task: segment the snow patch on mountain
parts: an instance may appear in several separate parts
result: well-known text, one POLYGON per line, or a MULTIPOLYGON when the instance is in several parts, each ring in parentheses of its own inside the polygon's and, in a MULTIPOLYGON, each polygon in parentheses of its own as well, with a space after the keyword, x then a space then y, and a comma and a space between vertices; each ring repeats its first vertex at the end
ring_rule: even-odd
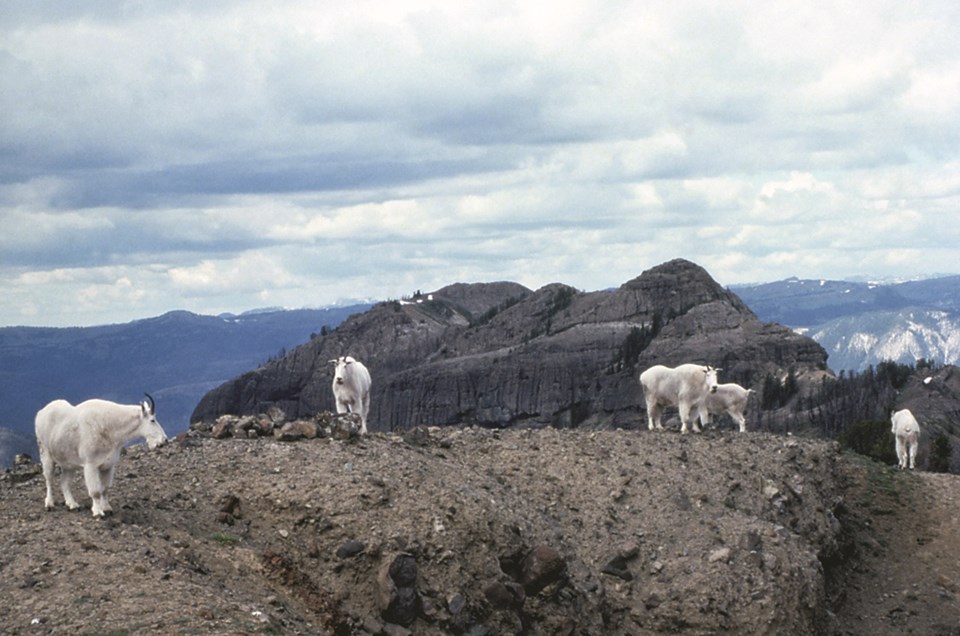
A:
POLYGON ((893 312, 873 312, 853 317, 838 318, 811 330, 810 336, 819 342, 830 354, 828 365, 835 370, 852 370, 861 371, 884 360, 891 360, 906 364, 913 364, 920 359, 946 364, 957 364, 960 360, 960 314, 936 310, 915 309, 893 312))

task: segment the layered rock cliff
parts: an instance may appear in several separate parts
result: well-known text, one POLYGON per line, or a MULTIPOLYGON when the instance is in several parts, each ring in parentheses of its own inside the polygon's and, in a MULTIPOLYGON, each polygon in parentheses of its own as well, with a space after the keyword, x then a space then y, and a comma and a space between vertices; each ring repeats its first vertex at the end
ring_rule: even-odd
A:
POLYGON ((339 328, 295 349, 285 356, 224 384, 205 395, 192 415, 192 421, 211 420, 224 413, 253 414, 277 405, 293 418, 333 409, 330 359, 350 354, 366 363, 373 377, 371 430, 403 429, 418 425, 472 423, 488 426, 534 425, 575 426, 636 426, 643 412, 643 399, 636 375, 652 364, 704 363, 722 367, 721 381, 735 381, 746 386, 759 386, 768 373, 782 378, 791 369, 796 377, 816 376, 826 369, 827 353, 812 340, 779 325, 762 323, 737 296, 721 287, 697 264, 677 259, 652 268, 616 289, 586 293, 556 282, 534 291, 514 283, 455 284, 406 302, 384 302, 345 321, 339 328))

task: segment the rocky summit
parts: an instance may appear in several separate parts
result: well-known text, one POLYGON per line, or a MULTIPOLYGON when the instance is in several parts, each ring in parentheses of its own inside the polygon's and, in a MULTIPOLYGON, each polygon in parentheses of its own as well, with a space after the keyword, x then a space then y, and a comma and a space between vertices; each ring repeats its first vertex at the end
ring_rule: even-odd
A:
POLYGON ((703 363, 721 367, 720 380, 759 388, 767 376, 783 378, 790 370, 800 381, 818 379, 826 372, 827 354, 816 342, 785 327, 760 321, 736 295, 720 286, 699 265, 679 259, 654 267, 615 289, 585 293, 557 282, 534 291, 515 283, 456 284, 400 301, 384 302, 343 322, 336 330, 317 337, 284 356, 221 385, 203 397, 190 421, 213 420, 224 414, 258 414, 276 406, 294 419, 333 409, 330 360, 345 354, 363 361, 373 376, 370 430, 401 430, 420 425, 476 424, 489 427, 542 426, 603 428, 635 425, 644 408, 637 377, 640 370, 654 364, 703 363))

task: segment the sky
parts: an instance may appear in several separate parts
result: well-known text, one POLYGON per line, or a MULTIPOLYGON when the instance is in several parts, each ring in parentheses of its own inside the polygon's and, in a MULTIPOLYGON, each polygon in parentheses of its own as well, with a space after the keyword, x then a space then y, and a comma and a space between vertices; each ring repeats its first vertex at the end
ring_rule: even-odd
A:
POLYGON ((517 281, 533 289, 557 281, 588 291, 618 286, 666 260, 682 257, 700 264, 722 285, 800 278, 906 278, 960 272, 960 7, 956 0, 666 1, 293 1, 263 4, 238 0, 83 1, 5 2, 0 25, 0 325, 72 326, 117 323, 183 309, 209 315, 268 307, 317 307, 358 299, 393 299, 457 282, 517 281))

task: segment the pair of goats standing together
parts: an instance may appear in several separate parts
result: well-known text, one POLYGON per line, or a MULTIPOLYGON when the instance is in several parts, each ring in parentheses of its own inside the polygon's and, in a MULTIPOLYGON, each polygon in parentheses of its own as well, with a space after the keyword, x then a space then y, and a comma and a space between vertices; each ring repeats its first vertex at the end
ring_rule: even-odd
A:
POLYGON ((679 407, 682 433, 688 433, 691 422, 696 433, 700 431, 699 419, 704 424, 709 424, 712 414, 729 413, 739 427, 740 432, 746 432, 745 410, 752 389, 746 389, 734 383, 718 384, 717 374, 721 369, 693 364, 683 364, 675 368, 658 365, 649 368, 640 374, 639 380, 642 386, 647 409, 649 430, 662 429, 661 418, 665 407, 679 407))
MULTIPOLYGON (((147 400, 137 405, 123 405, 100 399, 90 399, 75 406, 62 399, 51 401, 36 414, 35 431, 46 486, 45 507, 49 510, 55 508, 54 489, 55 465, 61 466, 60 485, 67 508, 76 510, 79 506, 70 486, 78 470, 82 470, 88 493, 92 501, 92 514, 100 518, 113 511, 105 493, 111 486, 123 446, 139 438, 145 438, 151 450, 167 442, 167 437, 156 417, 156 403, 150 395, 146 394, 147 400)), ((338 412, 352 411, 361 415, 361 433, 366 433, 369 404, 370 375, 364 365, 349 356, 330 361, 336 364, 333 390, 338 412)))

